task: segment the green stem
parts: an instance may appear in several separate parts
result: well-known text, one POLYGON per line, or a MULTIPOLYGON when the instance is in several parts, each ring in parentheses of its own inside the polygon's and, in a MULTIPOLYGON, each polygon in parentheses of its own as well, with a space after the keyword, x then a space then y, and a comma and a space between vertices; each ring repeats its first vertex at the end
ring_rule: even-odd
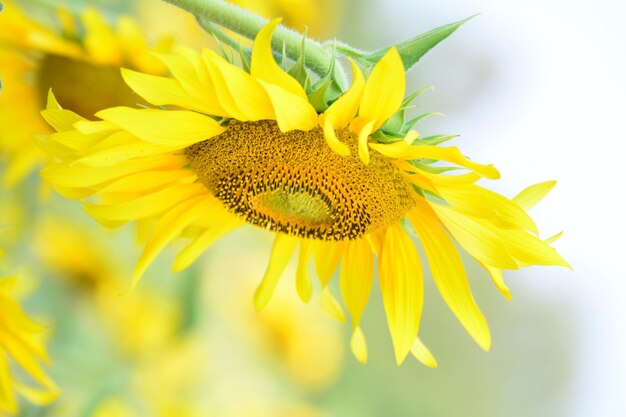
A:
MULTIPOLYGON (((208 21, 230 30, 249 39, 253 40, 262 27, 267 24, 268 20, 240 7, 221 0, 164 0, 195 15, 200 22, 208 21)), ((305 66, 321 77, 325 76, 329 69, 332 61, 332 50, 317 42, 307 38, 305 42, 305 66)), ((282 54, 284 45, 287 56, 296 61, 301 53, 302 45, 302 34, 279 25, 273 35, 272 49, 278 54, 282 54)), ((339 85, 343 88, 347 85, 345 74, 338 64, 336 66, 336 72, 335 76, 339 85)))

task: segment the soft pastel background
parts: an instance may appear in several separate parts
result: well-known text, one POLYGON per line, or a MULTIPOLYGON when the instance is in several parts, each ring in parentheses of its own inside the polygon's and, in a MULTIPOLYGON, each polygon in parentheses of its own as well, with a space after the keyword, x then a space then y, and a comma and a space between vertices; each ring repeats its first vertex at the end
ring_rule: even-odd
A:
MULTIPOLYGON (((441 300, 431 282, 427 286, 422 336, 438 359, 440 367, 433 371, 409 359, 400 369, 395 365, 379 293, 375 291, 363 321, 371 352, 368 365, 357 364, 348 351, 348 329, 327 318, 313 305, 299 306, 291 279, 283 279, 279 295, 259 317, 253 312, 250 295, 262 275, 270 248, 270 236, 252 229, 236 233, 211 249, 193 271, 176 276, 168 272, 172 254, 165 254, 149 271, 138 290, 127 299, 119 298, 139 251, 128 228, 119 233, 102 232, 76 205, 54 197, 43 207, 31 196, 35 177, 12 198, 27 203, 21 217, 6 193, 2 197, 3 218, 25 219, 24 240, 13 261, 39 273, 26 306, 54 328, 49 345, 54 362, 51 372, 66 394, 48 410, 26 409, 24 416, 123 416, 129 403, 149 415, 179 416, 189 404, 199 404, 186 415, 236 416, 439 417, 618 417, 626 415, 626 302, 626 275, 622 266, 626 228, 622 213, 624 130, 626 56, 624 52, 626 1, 530 0, 523 2, 495 0, 385 1, 347 0, 341 5, 323 1, 318 13, 318 35, 337 38, 364 49, 374 49, 476 13, 482 13, 428 55, 408 76, 411 89, 432 85, 437 88, 418 99, 419 110, 445 112, 446 118, 430 118, 420 126, 424 133, 461 133, 457 143, 473 160, 496 163, 504 178, 488 186, 510 197, 529 184, 551 179, 560 180, 556 188, 532 213, 546 237, 564 229, 565 233, 556 246, 575 269, 533 268, 505 275, 514 299, 506 302, 478 266, 467 260, 475 295, 490 323, 493 335, 493 351, 484 354, 471 340, 441 300), (78 252, 85 263, 70 262, 78 252)), ((147 26, 166 33, 176 21, 166 7, 155 7, 149 14, 137 11, 147 26)), ((109 0, 96 3, 112 11, 129 8, 129 3, 109 0)), ((196 36, 187 40, 198 45, 204 41, 196 36)), ((85 2, 66 2, 77 8, 85 2)))

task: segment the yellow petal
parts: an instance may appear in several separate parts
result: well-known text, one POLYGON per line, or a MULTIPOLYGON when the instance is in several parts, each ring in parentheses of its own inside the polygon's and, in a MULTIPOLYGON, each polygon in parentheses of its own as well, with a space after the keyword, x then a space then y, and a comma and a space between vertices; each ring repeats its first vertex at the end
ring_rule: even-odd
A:
POLYGON ((273 246, 269 264, 264 277, 257 289, 254 295, 254 305, 256 310, 259 311, 270 301, 276 286, 295 249, 298 239, 292 236, 283 234, 277 234, 273 246))
POLYGON ((545 182, 539 183, 528 187, 522 191, 516 196, 512 200, 517 204, 524 210, 528 210, 533 207, 543 199, 556 184, 556 181, 547 181, 545 182))
POLYGON ((481 263, 501 269, 517 269, 521 266, 534 265, 547 265, 571 267, 558 253, 545 242, 536 236, 519 229, 502 229, 486 220, 469 216, 447 207, 431 204, 446 227, 459 242, 463 248, 481 263))
POLYGON ((150 171, 140 172, 123 177, 103 187, 97 193, 98 197, 108 204, 112 204, 111 201, 117 198, 128 200, 129 196, 133 196, 139 194, 147 194, 165 187, 180 181, 189 176, 194 176, 191 172, 183 170, 152 170, 150 171))
POLYGON ((275 85, 259 80, 260 85, 265 89, 271 101, 277 123, 281 131, 284 132, 295 130, 309 131, 317 126, 318 116, 315 110, 311 105, 306 98, 303 98, 294 94, 289 91, 275 85))
POLYGON ((338 139, 336 135, 335 130, 334 124, 333 115, 320 115, 320 123, 323 129, 324 135, 326 142, 331 149, 336 153, 341 156, 347 156, 351 154, 349 147, 338 139))
POLYGON ((59 395, 59 390, 55 388, 51 389, 38 389, 26 386, 22 384, 16 384, 15 385, 16 389, 25 399, 34 404, 41 405, 47 405, 56 399, 59 395))
POLYGON ((296 277, 296 286, 299 297, 304 302, 309 302, 312 292, 312 286, 308 271, 308 266, 310 258, 312 254, 312 245, 309 240, 303 239, 300 244, 300 251, 297 268, 296 277))
POLYGON ((366 165, 368 165, 370 160, 368 139, 370 135, 374 130, 374 121, 360 117, 356 118, 358 119, 354 119, 350 125, 350 130, 357 133, 358 139, 358 152, 360 160, 366 165))
POLYGON ((325 111, 324 115, 328 116, 332 116, 333 126, 334 129, 345 128, 353 119, 360 105, 365 83, 363 75, 358 66, 351 60, 350 61, 352 66, 353 76, 352 86, 343 94, 325 111))
POLYGON ((98 205, 89 203, 85 204, 85 210, 93 217, 97 220, 121 222, 146 218, 159 215, 184 201, 196 196, 208 195, 206 191, 202 185, 196 184, 183 185, 178 184, 159 190, 151 194, 143 195, 137 198, 114 205, 98 205))
POLYGON ((551 244, 561 238, 564 232, 562 231, 552 236, 547 239, 545 239, 545 241, 547 244, 551 244))
POLYGON ((487 265, 481 264, 488 272, 497 288, 504 296, 509 301, 512 297, 510 291, 507 285, 505 284, 502 272, 500 269, 492 267, 487 265))
POLYGON ((131 290, 135 286, 147 268, 168 243, 180 234, 182 230, 202 215, 210 215, 211 207, 219 203, 216 199, 203 196, 199 196, 178 204, 160 219, 145 245, 145 247, 134 269, 132 279, 131 290))
POLYGON ((436 188, 440 195, 452 206, 474 216, 489 219, 495 219, 516 228, 528 230, 538 235, 537 226, 530 216, 517 204, 499 194, 481 187, 474 184, 466 184, 464 185, 440 186, 436 188))
POLYGON ((384 306, 391 335, 397 363, 401 364, 411 349, 418 332, 423 303, 423 284, 421 263, 417 251, 408 235, 404 232, 400 225, 392 225, 387 230, 381 255, 379 261, 379 278, 384 306))
POLYGON ((75 122, 87 120, 72 111, 62 109, 50 89, 48 96, 47 108, 41 112, 44 119, 56 130, 60 132, 74 130, 72 129, 75 122))
POLYGON ((374 271, 372 251, 368 242, 364 239, 361 239, 347 242, 340 274, 340 291, 346 307, 352 317, 353 329, 355 329, 358 325, 369 298, 373 281, 374 271))
POLYGON ((213 87, 213 82, 206 67, 202 61, 201 56, 196 52, 180 47, 177 54, 166 54, 154 53, 154 56, 162 62, 169 70, 174 78, 188 95, 198 97, 202 97, 209 103, 217 103, 216 91, 213 87))
POLYGON ((18 410, 16 399, 13 393, 12 380, 6 356, 4 350, 0 349, 0 411, 6 411, 14 415, 17 414, 18 410))
POLYGON ((374 121, 372 131, 376 131, 386 120, 399 110, 405 93, 405 73, 403 64, 400 56, 395 47, 392 47, 374 67, 366 82, 359 110, 359 116, 369 120, 374 121))
POLYGON ((450 162, 470 169, 482 176, 491 179, 498 179, 500 175, 496 168, 491 165, 487 165, 475 163, 466 158, 456 147, 444 147, 425 145, 420 145, 412 146, 403 141, 399 141, 391 144, 370 144, 371 148, 390 158, 409 160, 424 158, 450 162))
POLYGON ((0 344, 8 354, 11 357, 19 364, 22 369, 36 381, 40 384, 47 387, 54 387, 55 385, 53 381, 46 375, 29 348, 24 342, 24 340, 18 337, 14 337, 7 334, 0 334, 0 344))
POLYGON ((185 269, 189 266, 211 245, 222 237, 245 224, 234 216, 221 216, 217 218, 224 219, 221 223, 208 229, 195 237, 193 241, 178 254, 174 261, 173 268, 173 272, 179 272, 185 269))
POLYGON ((336 270, 344 250, 344 246, 342 242, 314 241, 314 262, 316 273, 321 284, 322 288, 326 287, 336 270))
POLYGON ((366 340, 361 328, 357 326, 353 332, 350 343, 351 350, 354 356, 359 362, 363 364, 367 363, 368 355, 366 340))
POLYGON ((438 366, 436 360, 428 348, 422 342, 417 336, 411 348, 411 352, 414 357, 423 364, 431 368, 435 368, 438 366))
POLYGON ((491 344, 491 338, 487 322, 473 298, 461 258, 455 246, 446 233, 440 226, 437 216, 423 199, 416 199, 417 207, 411 211, 407 215, 422 244, 428 260, 433 278, 442 297, 464 327, 484 351, 489 351, 491 344))
POLYGON ((54 185, 62 187, 90 187, 134 173, 155 169, 179 168, 187 163, 185 159, 175 155, 167 155, 120 162, 114 166, 104 169, 96 167, 82 166, 77 164, 63 163, 56 165, 51 165, 41 171, 42 177, 54 185))
POLYGON ((272 104, 264 88, 247 73, 241 69, 225 61, 211 50, 203 50, 203 56, 211 75, 218 99, 223 108, 227 110, 232 117, 241 121, 252 121, 268 119, 274 119, 275 115, 272 109, 272 104))
POLYGON ((306 94, 303 88, 298 81, 285 72, 276 62, 273 55, 271 43, 273 33, 278 24, 280 23, 281 19, 274 19, 263 27, 256 36, 252 50, 251 63, 251 73, 252 77, 273 85, 282 89, 296 96, 307 100, 306 94))
POLYGON ((505 245, 507 250, 518 262, 522 266, 538 265, 549 266, 562 266, 572 269, 571 265, 553 248, 549 246, 549 244, 537 237, 521 230, 512 230, 508 231, 503 231, 501 235, 501 239, 505 245))
POLYGON ((81 17, 85 30, 85 34, 82 42, 90 57, 96 62, 103 64, 120 64, 122 60, 121 49, 118 40, 108 24, 95 8, 88 8, 83 13, 81 17))
POLYGON ((435 211, 447 229, 458 243, 473 257, 484 264, 490 265, 502 269, 519 269, 515 260, 507 251, 499 237, 499 233, 492 227, 485 227, 485 226, 469 216, 452 209, 432 202, 431 206, 435 211))
POLYGON ((328 288, 329 287, 324 287, 322 290, 319 301, 319 306, 322 311, 328 316, 333 319, 340 322, 345 322, 345 315, 342 308, 340 304, 332 294, 328 288))
POLYGON ((182 148, 218 135, 226 130, 213 119, 195 112, 185 111, 166 111, 154 109, 135 109, 127 107, 116 107, 100 111, 95 116, 112 123, 147 142, 167 146, 174 146, 182 148))
POLYGON ((122 75, 126 84, 140 96, 150 103, 157 106, 174 105, 208 114, 220 116, 227 116, 227 114, 216 99, 214 100, 208 97, 192 95, 183 89, 178 81, 173 79, 141 73, 126 69, 121 69, 122 75))

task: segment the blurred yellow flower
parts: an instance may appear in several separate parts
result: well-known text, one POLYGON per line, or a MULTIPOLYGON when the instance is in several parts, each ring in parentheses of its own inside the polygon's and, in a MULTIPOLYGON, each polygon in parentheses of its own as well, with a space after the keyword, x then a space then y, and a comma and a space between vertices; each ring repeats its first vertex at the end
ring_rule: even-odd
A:
POLYGON ((19 409, 15 393, 18 393, 29 401, 39 405, 44 405, 49 403, 57 397, 59 391, 54 383, 42 368, 41 363, 50 364, 50 360, 45 349, 42 338, 46 328, 31 320, 10 293, 18 278, 0 278, 0 415, 7 413, 11 415, 18 415, 19 409), (32 387, 29 379, 38 384, 40 387, 32 387))
MULTIPOLYGON (((3 89, 0 98, 0 150, 8 165, 3 179, 6 186, 14 184, 30 173, 43 160, 44 154, 37 148, 33 135, 45 133, 50 130, 42 120, 39 112, 45 105, 47 91, 53 87, 61 104, 87 118, 92 118, 95 111, 103 107, 118 105, 135 105, 142 102, 124 83, 119 73, 119 67, 123 66, 151 73, 161 73, 165 70, 150 53, 143 34, 133 20, 126 16, 119 17, 115 26, 110 26, 94 8, 87 8, 81 14, 79 23, 67 9, 57 8, 57 27, 46 26, 29 17, 12 0, 4 1, 4 10, 0 15, 0 67, 2 71, 3 89)), ((166 51, 170 49, 170 40, 164 39, 151 50, 166 51)))
MULTIPOLYGON (((236 252, 223 249, 216 256, 222 262, 210 262, 205 266, 204 275, 212 277, 228 277, 227 280, 214 279, 205 281, 203 298, 210 314, 220 321, 228 322, 233 344, 254 347, 248 349, 253 356, 277 369, 273 373, 286 377, 290 382, 308 391, 319 392, 332 386, 337 380, 343 369, 344 359, 344 338, 340 324, 319 313, 312 306, 300 303, 286 287, 278 287, 271 304, 258 315, 249 302, 249 296, 253 291, 258 279, 258 270, 262 269, 265 259, 252 244, 245 248, 238 248, 236 252), (246 262, 237 262, 237 259, 246 259, 246 262)), ((223 339, 222 335, 217 335, 215 339, 223 339)))
POLYGON ((71 287, 82 291, 82 295, 86 295, 94 310, 98 312, 104 329, 111 332, 116 345, 122 351, 129 354, 145 354, 168 344, 180 325, 181 317, 181 307, 174 297, 162 294, 153 288, 145 287, 125 296, 120 295, 125 288, 122 278, 124 275, 111 249, 97 238, 95 231, 68 220, 57 217, 48 216, 39 220, 34 240, 35 253, 44 270, 65 281, 71 287))
POLYGON ((485 351, 492 345, 488 325, 472 296, 455 240, 490 272, 500 289, 506 292, 500 271, 532 265, 569 265, 547 242, 539 238, 537 227, 526 211, 550 190, 552 182, 538 184, 511 200, 475 184, 480 178, 499 179, 496 168, 471 161, 455 147, 443 147, 434 142, 419 139, 417 131, 409 129, 396 141, 378 141, 377 133, 403 106, 405 91, 404 65, 396 48, 390 48, 372 69, 367 80, 353 62, 353 85, 329 106, 316 107, 300 82, 276 64, 271 48, 271 37, 279 20, 274 20, 260 31, 253 46, 249 73, 207 49, 199 53, 184 49, 177 53, 158 56, 173 75, 165 78, 124 69, 123 78, 134 91, 154 106, 176 106, 156 108, 113 107, 99 111, 94 122, 61 107, 51 94, 44 117, 58 132, 41 141, 41 147, 56 158, 41 174, 65 197, 83 200, 88 213, 104 225, 116 226, 129 221, 151 219, 157 221, 133 273, 133 286, 162 249, 178 235, 192 238, 173 263, 175 272, 190 266, 213 242, 246 223, 272 231, 276 235, 267 271, 253 298, 257 310, 267 305, 290 258, 299 246, 296 284, 301 300, 308 301, 313 293, 308 264, 313 261, 322 288, 320 304, 341 320, 344 314, 327 285, 341 261, 339 284, 345 306, 352 317, 352 351, 364 363, 368 352, 359 323, 370 294, 377 257, 378 276, 397 363, 401 363, 410 352, 427 366, 437 366, 434 358, 418 337, 423 301, 422 262, 410 234, 415 233, 421 242, 438 290, 464 327, 485 351), (428 164, 436 160, 470 171, 461 175, 447 175, 446 170, 428 164))

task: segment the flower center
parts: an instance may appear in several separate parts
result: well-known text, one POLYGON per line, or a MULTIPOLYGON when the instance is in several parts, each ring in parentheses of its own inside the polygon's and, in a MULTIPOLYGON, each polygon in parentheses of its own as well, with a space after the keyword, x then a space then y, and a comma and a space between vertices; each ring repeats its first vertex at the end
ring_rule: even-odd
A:
POLYGON ((336 136, 351 148, 352 154, 347 157, 338 156, 326 144, 322 130, 280 132, 275 121, 240 122, 234 120, 229 122, 227 131, 216 137, 193 145, 185 150, 191 166, 200 180, 227 208, 247 222, 260 227, 301 237, 329 240, 355 239, 401 220, 414 205, 410 186, 388 159, 372 150, 370 164, 366 166, 357 158, 357 138, 346 129, 338 131, 336 136))
POLYGON ((103 65, 97 65, 56 55, 45 55, 40 62, 38 77, 39 94, 45 104, 49 88, 54 93, 58 101, 64 108, 73 111, 86 118, 93 119, 96 112, 105 108, 124 105, 133 106, 140 104, 147 104, 124 83, 118 67, 103 65))

